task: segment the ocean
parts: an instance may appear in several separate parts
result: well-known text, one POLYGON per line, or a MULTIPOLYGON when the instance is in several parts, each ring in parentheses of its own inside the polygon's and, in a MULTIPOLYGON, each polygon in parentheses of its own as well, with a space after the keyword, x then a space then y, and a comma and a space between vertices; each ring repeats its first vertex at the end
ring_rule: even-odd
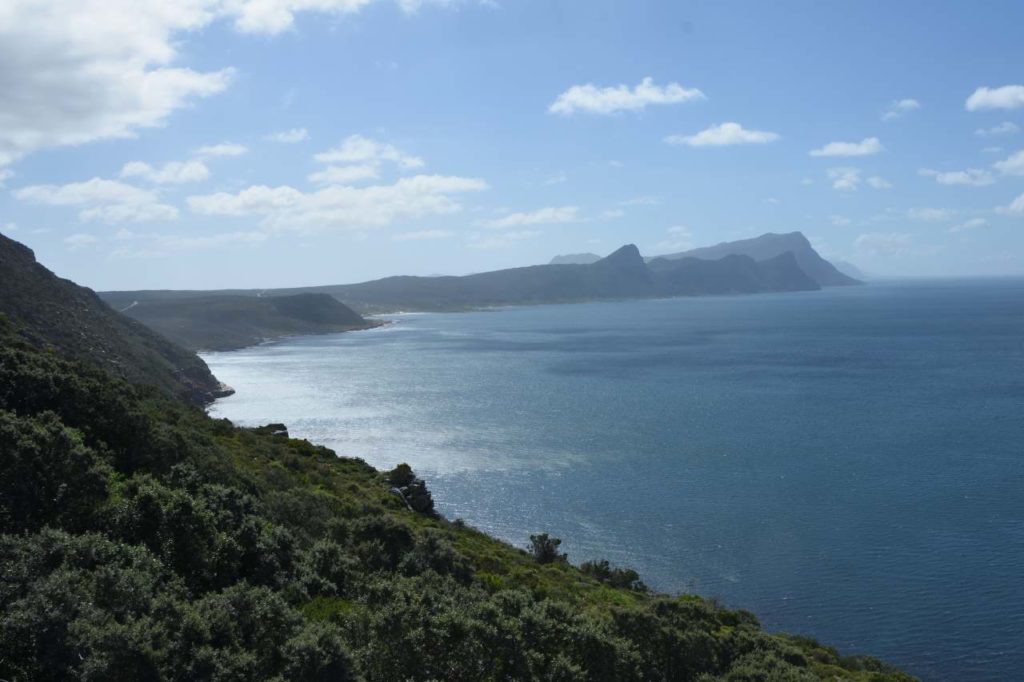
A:
POLYGON ((406 461, 429 483, 439 511, 522 547, 538 530, 556 535, 573 563, 600 557, 638 570, 645 582, 661 591, 699 593, 754 612, 768 628, 813 636, 848 653, 870 653, 929 680, 1009 680, 1024 671, 1024 279, 885 282, 813 292, 521 307, 471 313, 395 315, 391 325, 365 332, 294 338, 238 351, 203 355, 216 375, 238 391, 209 410, 246 426, 283 421, 292 433, 385 469, 406 461))

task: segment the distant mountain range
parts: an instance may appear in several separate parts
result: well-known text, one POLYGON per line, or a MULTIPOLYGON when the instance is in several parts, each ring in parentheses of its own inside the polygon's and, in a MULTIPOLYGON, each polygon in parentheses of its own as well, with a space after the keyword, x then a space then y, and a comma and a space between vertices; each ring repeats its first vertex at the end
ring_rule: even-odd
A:
POLYGON ((18 327, 27 340, 39 347, 49 347, 69 357, 102 367, 115 376, 139 383, 154 386, 169 394, 201 404, 211 401, 226 391, 214 377, 203 360, 184 348, 162 337, 143 324, 115 312, 91 290, 58 277, 37 262, 31 249, 0 234, 0 312, 18 327))
POLYGON ((396 276, 354 284, 263 290, 104 292, 102 297, 119 310, 146 323, 191 348, 232 348, 281 335, 341 330, 367 324, 363 319, 340 303, 332 308, 325 299, 340 301, 363 313, 464 310, 497 306, 658 297, 798 291, 859 283, 819 256, 801 233, 767 234, 757 238, 645 259, 634 245, 626 245, 604 258, 591 254, 560 256, 554 263, 458 276, 396 276), (306 296, 284 307, 281 297, 306 296), (314 308, 327 317, 309 318, 314 308))
POLYGON ((770 259, 787 252, 793 253, 800 268, 822 286, 840 286, 858 284, 858 280, 843 273, 817 253, 803 234, 798 231, 784 234, 768 233, 755 238, 723 243, 715 245, 667 255, 660 257, 671 260, 685 258, 718 259, 728 255, 746 255, 758 261, 770 259))
POLYGON ((548 264, 553 265, 580 264, 591 264, 596 262, 601 259, 600 255, 589 253, 568 254, 555 256, 548 264))

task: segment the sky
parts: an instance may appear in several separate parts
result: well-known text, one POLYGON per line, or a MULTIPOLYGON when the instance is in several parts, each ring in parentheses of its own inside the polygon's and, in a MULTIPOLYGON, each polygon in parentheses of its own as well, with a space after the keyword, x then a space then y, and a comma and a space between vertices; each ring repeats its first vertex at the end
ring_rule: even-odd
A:
POLYGON ((29 245, 52 271, 98 290, 299 286, 351 282, 397 274, 458 274, 546 262, 559 253, 611 252, 629 242, 650 256, 770 232, 803 231, 821 253, 883 276, 1024 275, 1024 2, 913 2, 526 0, 5 0, 0 5, 0 232, 29 245))

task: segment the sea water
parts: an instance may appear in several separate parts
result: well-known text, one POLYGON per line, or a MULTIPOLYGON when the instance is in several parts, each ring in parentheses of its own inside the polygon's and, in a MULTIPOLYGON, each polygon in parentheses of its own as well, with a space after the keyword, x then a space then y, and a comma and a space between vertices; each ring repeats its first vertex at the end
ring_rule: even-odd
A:
POLYGON ((284 421, 292 433, 385 469, 406 461, 428 482, 440 511, 522 547, 539 530, 560 537, 572 562, 600 558, 637 569, 650 587, 667 592, 697 592, 755 612, 767 628, 811 635, 847 653, 872 653, 928 680, 1009 680, 1024 671, 1024 279, 876 283, 814 292, 525 307, 483 312, 392 316, 392 324, 372 331, 299 338, 205 357, 217 377, 238 391, 210 409, 245 426, 284 421))

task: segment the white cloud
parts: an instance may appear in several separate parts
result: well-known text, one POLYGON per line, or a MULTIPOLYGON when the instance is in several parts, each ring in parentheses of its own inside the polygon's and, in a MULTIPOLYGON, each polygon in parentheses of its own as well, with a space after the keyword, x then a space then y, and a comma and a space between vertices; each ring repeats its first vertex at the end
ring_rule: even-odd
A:
POLYGON ((485 221, 481 224, 487 228, 498 229, 545 224, 557 224, 575 222, 579 220, 579 208, 575 206, 565 206, 561 207, 546 207, 530 212, 523 212, 513 213, 498 219, 485 221))
POLYGON ((990 128, 981 128, 976 130, 974 134, 981 136, 988 136, 1014 134, 1020 131, 1020 128, 1014 123, 1009 121, 1005 121, 990 128))
POLYGON ((423 230, 399 233, 390 237, 394 241, 416 241, 446 239, 453 237, 457 234, 453 230, 431 229, 429 230, 423 230))
POLYGON ((25 187, 13 193, 17 199, 30 202, 56 206, 83 206, 78 218, 84 222, 99 221, 110 223, 131 222, 168 221, 177 218, 178 212, 175 207, 160 203, 156 194, 124 183, 98 178, 93 178, 87 181, 62 185, 38 185, 25 187))
POLYGON ((1024 193, 1016 197, 1007 207, 998 207, 997 212, 1006 215, 1024 215, 1024 193))
POLYGON ((982 149, 982 152, 987 153, 1000 153, 1003 151, 1003 147, 997 146, 989 146, 982 149))
POLYGON ((624 111, 641 111, 649 105, 672 104, 705 99, 705 95, 699 90, 694 88, 685 88, 674 82, 663 87, 655 85, 652 78, 646 77, 637 85, 632 88, 624 84, 616 86, 600 88, 592 84, 576 85, 563 92, 548 108, 548 112, 564 115, 571 115, 578 111, 606 115, 624 111))
POLYGON ((206 250, 232 244, 258 244, 268 239, 267 233, 256 231, 240 231, 196 236, 157 234, 137 234, 122 230, 114 237, 120 241, 127 241, 131 243, 114 250, 111 255, 116 258, 149 258, 166 256, 171 253, 187 251, 206 250))
POLYGON ((885 179, 879 176, 872 176, 867 178, 866 183, 871 187, 875 189, 888 189, 892 188, 892 184, 885 179))
POLYGON ((988 221, 983 218, 973 218, 963 223, 950 227, 948 231, 952 233, 963 232, 978 229, 988 225, 988 221))
POLYGON ((894 256, 906 254, 910 249, 912 242, 911 234, 894 232, 891 233, 865 233, 858 236, 854 241, 854 247, 859 251, 870 255, 883 256, 894 256))
POLYGON ((474 235, 474 239, 467 245, 471 248, 485 250, 505 248, 510 246, 520 241, 537 237, 544 233, 538 230, 524 230, 522 231, 507 231, 494 236, 489 235, 483 236, 478 234, 474 235))
POLYGON ((266 139, 276 142, 289 144, 302 142, 309 139, 308 131, 304 128, 294 128, 286 130, 280 131, 268 135, 266 139))
POLYGON ((954 215, 954 211, 948 209, 930 208, 926 207, 924 208, 917 208, 909 209, 906 213, 907 218, 914 220, 925 222, 941 222, 951 219, 954 215))
POLYGON ((831 142, 820 148, 811 151, 809 155, 819 157, 855 157, 873 155, 885 150, 877 137, 865 138, 860 142, 831 142))
POLYGON ((171 6, 160 0, 5 0, 0 15, 0 84, 4 104, 0 111, 0 165, 8 164, 39 149, 133 136, 139 129, 163 125, 170 114, 198 99, 216 94, 227 87, 233 74, 231 68, 205 72, 173 66, 177 56, 175 35, 199 29, 213 19, 214 0, 196 0, 171 6))
POLYGON ((63 239, 64 244, 71 250, 77 250, 95 244, 99 239, 93 235, 85 233, 75 233, 63 239))
POLYGON ((660 205, 662 201, 658 198, 653 196, 639 196, 618 202, 618 205, 623 206, 649 206, 660 205))
POLYGON ((5 181, 9 179, 14 176, 14 172, 8 169, 0 168, 0 188, 5 187, 5 181))
POLYGON ((183 162, 169 162, 158 168, 144 162, 138 161, 127 162, 123 167, 120 174, 121 178, 140 177, 156 184, 176 184, 201 181, 207 179, 210 175, 209 168, 201 161, 192 160, 183 162))
POLYGON ((18 231, 17 225, 13 222, 7 222, 3 227, 3 232, 10 233, 18 231))
POLYGON ((965 106, 968 111, 972 111, 996 109, 1015 109, 1024 107, 1024 85, 1009 85, 996 88, 980 87, 966 100, 965 106))
POLYGON ((897 119, 910 112, 918 109, 922 106, 916 99, 906 98, 891 103, 882 116, 882 121, 887 121, 897 119))
POLYGON ((565 183, 568 180, 567 175, 563 172, 559 172, 546 178, 544 182, 545 185, 552 185, 565 183))
POLYGON ((994 164, 994 168, 1005 174, 1012 175, 1024 175, 1024 150, 1023 148, 1006 159, 994 164))
POLYGON ((655 245, 654 249, 658 251, 665 252, 684 251, 692 249, 694 245, 693 240, 693 234, 689 227, 682 225, 676 225, 667 228, 666 233, 668 238, 659 242, 655 245))
POLYGON ((831 223, 836 226, 845 226, 851 224, 852 220, 844 216, 838 215, 832 215, 829 219, 831 223))
POLYGON ((360 135, 352 135, 343 140, 340 146, 315 155, 315 160, 324 163, 361 164, 378 164, 384 161, 394 162, 404 169, 415 169, 423 167, 425 163, 422 158, 405 154, 393 145, 382 143, 360 135))
POLYGON ((193 212, 206 215, 243 216, 249 215, 262 216, 261 224, 269 230, 350 230, 389 225, 398 219, 451 214, 460 211, 462 207, 451 195, 484 190, 488 187, 484 180, 454 176, 419 175, 400 179, 393 184, 362 187, 333 185, 308 193, 286 186, 274 187, 254 186, 233 194, 224 192, 189 197, 186 201, 193 212))
POLYGON ((248 152, 248 148, 244 145, 226 142, 213 145, 204 146, 197 149, 194 152, 197 156, 206 158, 213 157, 231 157, 243 155, 248 152))
POLYGON ((833 183, 832 185, 834 189, 845 191, 855 191, 861 182, 860 170, 856 168, 846 167, 829 168, 826 175, 833 183))
POLYGON ((344 184, 371 179, 375 179, 379 176, 377 164, 366 164, 365 165, 343 166, 329 166, 322 170, 313 173, 308 176, 308 180, 316 184, 344 184))
POLYGON ((726 122, 706 129, 693 135, 671 135, 663 139, 666 143, 676 145, 687 145, 695 147, 712 146, 722 146, 746 144, 762 144, 777 141, 780 137, 777 133, 765 131, 749 130, 744 129, 740 124, 733 122, 726 122))
POLYGON ((599 217, 602 220, 615 220, 625 216, 626 214, 624 210, 618 209, 608 209, 603 211, 602 211, 599 217))
POLYGON ((985 170, 979 169, 969 169, 962 171, 954 171, 944 172, 928 169, 920 169, 919 174, 925 176, 934 177, 937 183, 944 185, 975 186, 985 186, 993 184, 995 180, 991 173, 985 170))

